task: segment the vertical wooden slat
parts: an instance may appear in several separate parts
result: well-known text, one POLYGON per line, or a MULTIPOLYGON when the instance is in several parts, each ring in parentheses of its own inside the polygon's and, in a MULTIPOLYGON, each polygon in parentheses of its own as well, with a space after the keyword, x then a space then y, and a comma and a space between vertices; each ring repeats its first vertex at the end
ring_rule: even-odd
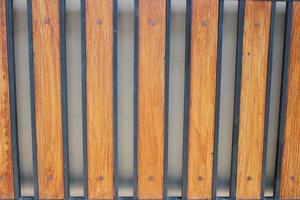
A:
POLYGON ((44 199, 64 199, 64 179, 63 152, 62 131, 61 86, 60 45, 59 12, 59 0, 32 0, 32 24, 34 73, 35 110, 36 122, 37 163, 38 179, 38 188, 39 198, 44 199))
POLYGON ((139 0, 139 22, 138 26, 139 36, 138 40, 139 44, 138 59, 138 196, 142 199, 163 199, 163 176, 164 172, 163 168, 164 154, 164 140, 165 86, 165 54, 166 18, 166 1, 162 0, 139 0))
POLYGON ((90 0, 86 2, 86 78, 87 112, 87 157, 88 165, 87 169, 88 173, 88 198, 95 199, 112 199, 114 194, 113 181, 113 162, 114 158, 113 145, 113 133, 114 129, 113 124, 114 120, 113 115, 113 0, 90 0))
POLYGON ((1 62, 0 71, 0 199, 10 199, 14 198, 14 194, 13 179, 14 181, 13 172, 13 167, 11 135, 11 127, 10 102, 10 98, 9 79, 8 60, 7 39, 6 4, 5 0, 0 0, 0 28, 1 32, 0 43, 0 58, 1 62))
POLYGON ((188 160, 187 199, 210 199, 212 195, 213 166, 214 146, 214 133, 215 111, 216 90, 217 52, 218 28, 218 0, 206 1, 208 0, 193 0, 192 5, 191 44, 190 85, 189 131, 188 160))
POLYGON ((271 2, 267 2, 251 0, 246 0, 245 5, 244 32, 241 84, 239 138, 238 143, 237 185, 236 192, 236 197, 239 199, 260 199, 262 182, 262 166, 264 138, 265 115, 268 61, 269 38, 271 14, 271 2))
POLYGON ((290 61, 289 65, 288 80, 287 100, 286 115, 286 123, 284 133, 284 137, 282 165, 281 180, 280 197, 283 199, 300 199, 300 148, 299 144, 300 138, 300 73, 300 54, 299 50, 300 46, 300 2, 295 1, 293 7, 292 33, 291 38, 290 61))

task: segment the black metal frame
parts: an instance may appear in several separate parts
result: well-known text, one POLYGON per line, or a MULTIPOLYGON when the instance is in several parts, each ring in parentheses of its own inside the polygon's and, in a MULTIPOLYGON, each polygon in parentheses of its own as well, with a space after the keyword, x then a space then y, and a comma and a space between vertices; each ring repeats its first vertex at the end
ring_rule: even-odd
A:
POLYGON ((170 39, 171 19, 171 0, 166 0, 166 21, 165 50, 165 99, 164 128, 164 160, 163 171, 164 169, 163 178, 163 188, 164 186, 163 195, 164 199, 168 199, 168 189, 167 191, 168 185, 168 153, 169 129, 169 92, 170 64, 170 39))
POLYGON ((62 114, 62 121, 63 147, 63 152, 64 172, 64 194, 65 198, 69 198, 70 196, 69 179, 69 155, 68 134, 68 109, 67 88, 67 72, 66 43, 66 5, 65 0, 60 0, 59 9, 60 17, 59 15, 60 27, 60 48, 61 58, 60 62, 61 66, 61 82, 62 114))
POLYGON ((189 88, 190 82, 190 59, 191 51, 190 53, 191 45, 191 29, 192 7, 192 0, 186 0, 186 26, 185 47, 185 71, 184 92, 184 114, 183 135, 183 142, 182 173, 182 194, 183 200, 187 200, 187 181, 188 159, 188 148, 189 128, 189 112, 190 90, 190 86, 189 88))
POLYGON ((87 128, 86 99, 86 39, 86 13, 85 0, 81 0, 81 62, 82 60, 81 67, 82 75, 81 73, 82 89, 82 117, 83 145, 83 163, 84 193, 84 197, 87 198, 88 196, 88 178, 87 157, 87 128))
POLYGON ((139 16, 138 18, 139 12, 139 0, 134 0, 134 115, 134 125, 133 123, 134 129, 134 155, 133 180, 133 199, 136 200, 138 199, 138 105, 138 57, 139 47, 138 43, 139 33, 138 28, 139 30, 139 16))
POLYGON ((242 66, 243 44, 244 20, 245 4, 245 0, 241 0, 239 1, 238 10, 238 29, 237 34, 236 55, 236 61, 235 82, 235 86, 234 107, 233 132, 232 145, 232 156, 231 169, 230 190, 230 196, 231 198, 235 198, 236 194, 236 186, 237 168, 238 146, 239 123, 240 107, 240 102, 241 82, 242 66))
POLYGON ((118 0, 113 0, 113 100, 113 109, 114 129, 114 179, 114 198, 117 199, 118 197, 118 0))
MULTIPOLYGON (((227 200, 235 199, 236 179, 237 172, 238 136, 240 105, 241 75, 242 70, 243 40, 245 0, 219 0, 218 43, 218 48, 215 120, 214 129, 214 151, 213 186, 212 199, 227 200), (238 12, 238 24, 236 54, 236 67, 233 134, 231 177, 230 190, 230 197, 217 197, 217 177, 219 130, 220 96, 221 84, 222 46, 224 1, 238 1, 239 5, 238 12)), ((267 0, 272 2, 272 10, 271 18, 268 61, 264 139, 262 171, 261 199, 280 199, 280 184, 286 110, 287 99, 288 71, 290 55, 292 22, 293 12, 293 2, 299 0, 267 0), (266 166, 266 149, 268 138, 268 133, 270 102, 270 95, 272 71, 272 61, 276 6, 276 2, 287 2, 286 11, 284 46, 284 51, 282 67, 281 99, 280 106, 280 114, 277 147, 276 176, 274 191, 274 198, 266 198, 264 195, 266 180, 265 170, 266 166)), ((34 174, 34 197, 21 197, 20 186, 20 174, 18 152, 18 139, 16 93, 14 50, 13 5, 13 0, 6 0, 7 40, 9 73, 10 99, 11 122, 13 153, 12 151, 13 160, 14 188, 15 198, 27 200, 39 198, 38 189, 38 176, 36 148, 37 148, 36 139, 35 95, 34 86, 34 66, 32 24, 32 0, 27 0, 28 18, 29 59, 30 73, 30 90, 33 162, 34 174)), ((86 65, 85 0, 81 0, 81 40, 82 46, 81 50, 82 62, 82 92, 83 132, 84 178, 84 197, 70 197, 69 186, 68 118, 67 107, 67 74, 66 51, 66 7, 65 0, 60 0, 59 8, 60 20, 60 24, 61 82, 63 138, 64 182, 65 199, 87 199, 88 195, 87 176, 87 137, 86 133, 87 129, 86 124, 86 65)), ((171 0, 166 0, 166 47, 165 52, 166 56, 165 63, 165 96, 164 155, 164 199, 174 200, 187 199, 187 172, 189 125, 189 106, 190 90, 189 86, 190 76, 191 19, 192 13, 192 0, 186 0, 186 47, 185 73, 184 116, 183 145, 182 197, 168 197, 167 191, 168 179, 168 134, 169 100, 169 81, 170 47, 171 0)), ((138 42, 139 33, 138 29, 139 23, 138 14, 139 0, 134 0, 135 7, 134 10, 134 193, 133 197, 118 197, 118 95, 118 61, 117 57, 118 49, 118 0, 113 0, 113 83, 114 147, 114 198, 117 200, 125 200, 138 199, 137 189, 138 173, 138 122, 138 51, 139 47, 138 42)))
POLYGON ((15 65, 14 42, 14 38, 13 15, 13 1, 9 0, 5 0, 6 9, 6 16, 7 42, 8 62, 9 84, 10 109, 10 113, 11 141, 13 147, 12 150, 13 165, 14 189, 14 197, 18 199, 21 195, 20 180, 19 157, 18 152, 19 152, 18 141, 18 136, 17 113, 16 92, 15 69, 15 65))
POLYGON ((33 50, 33 46, 32 25, 32 2, 33 1, 29 0, 27 1, 28 19, 28 39, 29 55, 29 59, 30 79, 30 94, 31 114, 31 119, 32 139, 32 146, 33 166, 34 186, 34 199, 38 199, 39 198, 38 189, 38 181, 37 160, 36 150, 37 148, 36 139, 36 125, 35 106, 35 102, 34 81, 34 67, 33 50))
POLYGON ((261 198, 264 198, 265 194, 266 182, 266 172, 267 152, 268 137, 269 127, 269 121, 270 105, 272 74, 273 55, 274 31, 275 27, 276 7, 276 1, 272 1, 271 10, 270 28, 269 37, 268 61, 267 77, 267 81, 266 86, 267 86, 266 90, 265 115, 264 136, 263 152, 262 169, 262 177, 261 194, 261 198))
POLYGON ((280 100, 280 106, 278 130, 277 146, 276 169, 275 176, 274 197, 277 199, 281 198, 280 197, 280 183, 281 177, 282 159, 284 140, 284 132, 286 120, 285 118, 286 116, 287 97, 288 83, 288 75, 290 59, 291 36, 293 15, 293 1, 289 1, 288 3, 287 1, 286 12, 285 25, 284 46, 283 55, 282 72, 282 76, 280 100))
POLYGON ((214 154, 213 173, 212 198, 215 199, 217 198, 217 177, 218 163, 219 131, 220 107, 221 86, 221 82, 222 62, 222 58, 223 38, 223 25, 224 5, 224 0, 219 0, 218 23, 218 36, 217 63, 217 69, 216 74, 217 72, 216 81, 216 98, 215 109, 214 140, 214 154))

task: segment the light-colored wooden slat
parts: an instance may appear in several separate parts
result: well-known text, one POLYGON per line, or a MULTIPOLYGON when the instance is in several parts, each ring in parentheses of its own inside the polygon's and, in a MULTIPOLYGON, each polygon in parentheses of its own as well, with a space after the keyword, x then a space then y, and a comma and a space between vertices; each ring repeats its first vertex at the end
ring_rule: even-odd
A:
POLYGON ((163 176, 164 172, 163 168, 164 152, 164 123, 165 101, 165 52, 166 20, 166 1, 162 0, 139 0, 139 30, 138 75, 138 195, 140 199, 163 199, 163 176))
POLYGON ((187 193, 188 199, 210 199, 212 196, 213 164, 214 138, 215 107, 216 91, 217 48, 218 28, 218 0, 213 0, 209 1, 205 0, 193 0, 192 5, 191 40, 191 48, 190 83, 190 102, 189 115, 190 119, 189 124, 188 166, 187 185, 187 193))
POLYGON ((0 0, 0 30, 1 34, 0 39, 0 59, 1 63, 0 68, 0 199, 10 199, 14 198, 13 179, 12 149, 11 136, 10 113, 10 108, 9 85, 8 62, 7 40, 6 19, 6 5, 5 0, 0 0))
POLYGON ((246 0, 245 5, 244 32, 241 84, 239 137, 238 146, 237 184, 236 193, 236 197, 239 199, 260 199, 262 182, 262 168, 263 150, 264 138, 265 116, 266 94, 267 81, 268 59, 269 40, 271 13, 271 2, 264 1, 246 0))
POLYGON ((62 130, 61 88, 60 46, 59 23, 59 0, 32 0, 33 45, 34 59, 34 78, 36 126, 37 158, 38 181, 39 197, 42 199, 64 199, 64 189, 63 185, 64 181, 63 166, 63 153, 62 130))
POLYGON ((299 146, 300 138, 300 2, 294 1, 293 12, 292 31, 291 40, 291 45, 290 60, 288 77, 288 88, 287 105, 286 122, 284 134, 283 157, 282 163, 281 182, 280 194, 281 198, 286 199, 300 199, 300 144, 299 146))
POLYGON ((90 0, 86 2, 86 65, 87 95, 87 133, 88 177, 88 197, 92 199, 112 199, 114 191, 113 184, 113 162, 114 158, 113 149, 113 68, 113 0, 90 0))

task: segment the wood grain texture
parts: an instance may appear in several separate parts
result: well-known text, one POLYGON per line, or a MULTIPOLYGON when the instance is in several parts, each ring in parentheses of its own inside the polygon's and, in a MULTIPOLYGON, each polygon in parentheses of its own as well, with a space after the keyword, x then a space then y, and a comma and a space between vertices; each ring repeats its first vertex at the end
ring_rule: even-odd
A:
POLYGON ((114 158, 113 147, 113 77, 113 0, 90 0, 86 2, 86 52, 87 58, 86 62, 87 98, 87 143, 88 165, 88 197, 91 199, 112 199, 114 194, 113 181, 113 162, 114 158))
POLYGON ((63 185, 64 181, 63 166, 63 153, 62 130, 61 88, 60 46, 59 23, 59 0, 32 0, 33 45, 34 59, 34 78, 36 126, 37 158, 38 168, 38 178, 39 198, 44 199, 64 199, 64 189, 63 185))
POLYGON ((300 147, 299 143, 300 139, 300 51, 299 53, 300 45, 300 2, 295 1, 293 7, 293 19, 292 26, 291 45, 290 60, 288 76, 289 76, 288 80, 287 103, 286 124, 284 134, 283 157, 282 163, 281 182, 280 195, 282 199, 300 199, 300 147))
POLYGON ((213 0, 209 1, 205 0, 193 0, 192 5, 191 40, 191 48, 190 83, 190 111, 189 132, 188 159, 187 193, 188 199, 210 199, 212 196, 213 160, 214 152, 214 133, 215 111, 216 87, 217 52, 218 24, 218 0, 213 0))
POLYGON ((162 0, 139 0, 139 27, 138 78, 138 195, 140 199, 163 199, 163 182, 164 138, 164 123, 165 101, 165 47, 166 25, 166 1, 162 0))
POLYGON ((1 34, 0 39, 0 59, 1 63, 0 68, 0 199, 10 199, 14 198, 13 177, 13 167, 11 135, 10 112, 9 82, 8 61, 7 39, 6 20, 6 5, 5 0, 0 0, 0 30, 1 34))
POLYGON ((268 59, 269 40, 271 13, 271 2, 255 1, 247 0, 245 3, 245 10, 244 29, 242 69, 241 81, 240 114, 238 150, 237 181, 236 195, 237 199, 260 199, 261 192, 263 148, 264 138, 265 116, 266 95, 267 81, 268 59))

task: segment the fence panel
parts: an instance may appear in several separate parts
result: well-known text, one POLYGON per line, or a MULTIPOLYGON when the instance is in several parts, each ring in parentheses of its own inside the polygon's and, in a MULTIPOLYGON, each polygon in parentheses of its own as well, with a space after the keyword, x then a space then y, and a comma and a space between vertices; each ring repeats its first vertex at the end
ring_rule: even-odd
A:
POLYGON ((221 80, 223 19, 224 0, 186 0, 186 51, 184 111, 182 193, 181 197, 168 197, 168 126, 169 104, 169 77, 171 0, 134 0, 134 121, 134 158, 133 197, 119 197, 118 192, 118 57, 118 0, 81 0, 82 88, 84 178, 84 197, 70 197, 69 186, 67 95, 65 0, 28 0, 28 25, 33 159, 34 197, 21 197, 20 191, 16 99, 13 30, 13 11, 12 0, 0 0, 0 57, 1 61, 0 72, 0 199, 175 199, 264 199, 266 188, 266 162, 268 135, 272 65, 273 44, 276 8, 278 1, 286 1, 286 13, 281 88, 281 97, 276 169, 274 195, 266 199, 300 199, 300 130, 299 106, 300 102, 300 2, 295 0, 238 0, 238 13, 234 110, 230 193, 228 197, 217 196, 218 149, 221 80))

